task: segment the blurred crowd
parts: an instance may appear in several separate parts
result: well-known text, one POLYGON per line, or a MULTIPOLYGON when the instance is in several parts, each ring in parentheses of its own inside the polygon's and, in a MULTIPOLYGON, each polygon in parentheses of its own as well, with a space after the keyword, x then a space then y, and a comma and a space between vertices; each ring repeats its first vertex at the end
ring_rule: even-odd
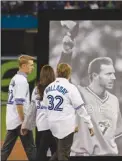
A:
POLYGON ((73 0, 67 1, 25 1, 21 0, 13 1, 3 1, 5 0, 1 1, 1 10, 2 14, 32 14, 36 15, 37 14, 39 10, 54 9, 118 9, 122 8, 122 1, 86 1, 71 1, 73 0))

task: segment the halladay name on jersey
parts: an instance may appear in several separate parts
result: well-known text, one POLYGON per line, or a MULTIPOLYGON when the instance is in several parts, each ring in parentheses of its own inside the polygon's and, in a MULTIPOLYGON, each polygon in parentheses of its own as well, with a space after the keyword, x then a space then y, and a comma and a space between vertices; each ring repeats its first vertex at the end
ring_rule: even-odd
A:
POLYGON ((53 85, 51 86, 49 86, 46 90, 46 94, 51 91, 57 91, 63 94, 64 95, 69 92, 67 90, 67 89, 62 86, 58 85, 57 86, 53 85))

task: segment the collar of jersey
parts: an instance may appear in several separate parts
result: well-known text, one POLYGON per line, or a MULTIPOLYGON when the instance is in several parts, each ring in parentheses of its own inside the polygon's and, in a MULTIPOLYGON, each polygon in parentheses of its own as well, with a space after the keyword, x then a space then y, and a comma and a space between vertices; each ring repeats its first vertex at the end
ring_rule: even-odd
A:
POLYGON ((108 93, 106 91, 106 97, 103 99, 102 99, 95 93, 88 87, 85 88, 96 97, 98 98, 96 99, 98 99, 103 103, 107 101, 109 97, 108 93))
POLYGON ((57 80, 55 81, 68 81, 68 79, 59 77, 55 79, 57 80))
POLYGON ((18 71, 17 74, 22 75, 26 78, 27 78, 27 74, 26 74, 23 72, 18 71))

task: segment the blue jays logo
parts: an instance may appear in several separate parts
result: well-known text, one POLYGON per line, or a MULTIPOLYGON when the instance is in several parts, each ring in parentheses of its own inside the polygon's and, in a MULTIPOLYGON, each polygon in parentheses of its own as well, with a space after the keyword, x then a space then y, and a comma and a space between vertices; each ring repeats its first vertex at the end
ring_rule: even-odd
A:
POLYGON ((110 126, 110 124, 108 120, 103 120, 105 121, 100 121, 98 124, 99 128, 103 135, 104 135, 110 126))

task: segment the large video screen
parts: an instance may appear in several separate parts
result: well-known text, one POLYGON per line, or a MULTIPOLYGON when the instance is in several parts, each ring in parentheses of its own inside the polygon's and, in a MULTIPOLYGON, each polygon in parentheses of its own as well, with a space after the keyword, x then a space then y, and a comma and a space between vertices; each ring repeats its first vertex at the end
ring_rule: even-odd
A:
MULTIPOLYGON (((69 20, 65 21, 50 21, 49 36, 49 64, 56 70, 57 63, 67 63, 71 65, 72 71, 71 82, 76 85, 85 86, 89 86, 88 67, 89 63, 94 59, 98 57, 109 57, 113 60, 113 64, 115 69, 115 75, 116 79, 113 88, 108 91, 118 98, 120 111, 119 114, 116 111, 116 106, 112 116, 109 117, 110 113, 104 112, 106 119, 102 120, 101 116, 101 124, 99 119, 99 124, 95 123, 95 126, 99 126, 99 134, 98 138, 101 137, 105 142, 95 139, 95 136, 92 138, 90 143, 88 142, 87 138, 85 138, 85 132, 80 135, 80 128, 78 132, 79 133, 75 133, 74 139, 72 147, 72 151, 76 151, 72 155, 80 156, 84 155, 82 150, 84 149, 89 153, 85 155, 122 155, 122 123, 121 119, 122 109, 122 21, 104 20, 101 21, 97 20, 92 20, 74 21, 69 20), (115 126, 112 122, 117 116, 118 121, 115 126), (93 145, 91 149, 87 148, 92 141, 93 145), (84 141, 86 139, 86 142, 84 141)), ((108 107, 108 111, 112 111, 111 110, 112 105, 108 106, 106 104, 106 110, 108 107)), ((94 112, 92 114, 88 111, 91 116, 94 112)), ((114 98, 113 103, 114 105, 114 98)), ((103 105, 104 107, 104 102, 103 105)))

